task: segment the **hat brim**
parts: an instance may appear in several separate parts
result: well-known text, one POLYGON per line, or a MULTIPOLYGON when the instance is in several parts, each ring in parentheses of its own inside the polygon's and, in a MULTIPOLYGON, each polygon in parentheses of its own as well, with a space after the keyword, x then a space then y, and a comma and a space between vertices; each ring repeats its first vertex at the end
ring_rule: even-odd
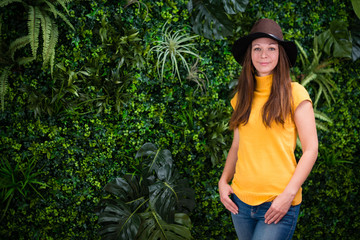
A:
POLYGON ((288 57, 289 61, 291 67, 295 66, 297 55, 297 48, 295 43, 290 41, 284 41, 277 38, 273 35, 265 33, 259 32, 255 33, 253 33, 248 35, 244 37, 239 38, 233 45, 232 48, 232 53, 236 61, 242 65, 244 60, 244 56, 249 45, 254 40, 258 38, 264 38, 262 37, 270 38, 275 40, 281 45, 282 45, 288 57))

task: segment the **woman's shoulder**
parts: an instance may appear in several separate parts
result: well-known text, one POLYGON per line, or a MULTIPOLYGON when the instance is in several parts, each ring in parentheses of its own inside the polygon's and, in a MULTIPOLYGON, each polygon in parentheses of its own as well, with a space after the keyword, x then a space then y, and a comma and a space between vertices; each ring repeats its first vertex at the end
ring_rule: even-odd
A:
POLYGON ((296 106, 302 102, 302 101, 307 100, 311 102, 312 102, 308 92, 304 86, 297 82, 293 82, 291 83, 292 89, 292 93, 295 105, 296 106))
POLYGON ((305 87, 298 82, 291 82, 291 84, 293 91, 296 90, 294 91, 299 90, 306 90, 305 87))

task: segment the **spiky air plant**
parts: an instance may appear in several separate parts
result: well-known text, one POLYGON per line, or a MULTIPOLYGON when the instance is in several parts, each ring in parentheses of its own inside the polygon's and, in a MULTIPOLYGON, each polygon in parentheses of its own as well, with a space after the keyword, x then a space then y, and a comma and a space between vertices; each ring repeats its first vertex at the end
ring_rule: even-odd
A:
POLYGON ((181 78, 179 69, 178 64, 178 58, 185 67, 188 73, 191 73, 190 68, 188 63, 184 55, 191 55, 197 58, 201 57, 196 53, 195 44, 190 42, 192 40, 198 36, 190 36, 186 34, 181 34, 181 29, 171 34, 170 27, 166 27, 166 23, 162 29, 162 39, 158 41, 155 41, 155 46, 150 49, 150 52, 155 51, 157 54, 157 64, 156 64, 159 77, 162 81, 164 74, 165 66, 168 61, 170 61, 172 70, 172 74, 176 74, 181 84, 181 78))

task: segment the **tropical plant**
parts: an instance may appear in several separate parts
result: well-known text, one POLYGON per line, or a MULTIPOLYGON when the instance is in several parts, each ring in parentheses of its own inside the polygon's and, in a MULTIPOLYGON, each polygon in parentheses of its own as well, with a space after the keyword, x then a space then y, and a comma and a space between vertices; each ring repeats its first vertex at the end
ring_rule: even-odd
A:
POLYGON ((40 116, 45 113, 51 116, 65 111, 69 113, 73 113, 78 106, 81 101, 81 98, 85 98, 84 94, 81 93, 79 85, 80 82, 84 82, 84 78, 90 74, 85 71, 75 71, 65 68, 62 63, 57 63, 54 74, 52 79, 47 88, 41 89, 36 89, 30 85, 26 85, 19 89, 24 93, 28 94, 28 109, 32 111, 36 117, 40 116))
POLYGON ((317 128, 326 132, 329 131, 329 130, 327 126, 328 125, 334 124, 331 118, 324 113, 316 109, 314 109, 314 114, 316 122, 316 126, 317 128), (328 124, 324 124, 325 121, 328 124))
POLYGON ((234 26, 233 22, 228 19, 228 14, 235 14, 240 12, 244 12, 248 4, 249 0, 190 0, 187 7, 189 12, 191 15, 191 20, 193 27, 195 33, 209 39, 221 39, 225 37, 233 34, 234 26))
POLYGON ((39 40, 40 26, 42 31, 43 49, 42 53, 43 59, 43 65, 45 66, 50 63, 51 68, 51 72, 53 71, 55 56, 55 47, 57 43, 59 35, 58 27, 55 21, 49 14, 53 15, 55 19, 59 16, 71 29, 75 30, 73 26, 65 16, 65 15, 58 10, 55 6, 60 5, 68 14, 68 10, 66 4, 73 0, 56 0, 52 1, 42 0, 0 0, 0 7, 4 7, 12 3, 20 3, 24 6, 28 13, 28 19, 27 23, 28 27, 28 37, 30 40, 30 44, 33 58, 36 58, 37 54, 37 50, 39 45, 39 40))
MULTIPOLYGON (((332 74, 335 73, 335 69, 330 67, 332 63, 330 60, 321 61, 322 52, 319 49, 318 37, 315 35, 313 42, 313 50, 312 61, 310 62, 309 58, 310 58, 306 52, 302 47, 299 42, 295 40, 296 45, 300 51, 301 71, 301 75, 299 75, 298 79, 303 86, 312 85, 315 93, 315 99, 313 103, 314 108, 314 112, 316 124, 317 129, 328 131, 327 125, 328 124, 332 124, 332 120, 324 113, 316 109, 320 98, 322 94, 325 96, 326 102, 330 105, 332 101, 335 101, 333 94, 333 91, 337 91, 337 87, 332 78, 332 74), (315 86, 311 84, 315 82, 315 86), (327 124, 324 124, 325 121, 327 124)), ((299 138, 297 138, 297 146, 300 147, 301 145, 299 138)))
POLYGON ((196 61, 193 66, 192 65, 189 73, 187 77, 187 79, 197 84, 197 87, 194 93, 200 88, 200 89, 203 94, 206 90, 206 87, 209 83, 208 79, 205 73, 202 71, 197 67, 199 60, 200 59, 196 59, 196 61), (201 75, 205 77, 205 79, 201 77, 201 75))
POLYGON ((166 24, 162 28, 162 39, 154 42, 158 45, 151 47, 150 52, 155 51, 157 54, 157 70, 161 80, 162 81, 164 75, 164 71, 165 65, 169 57, 171 64, 172 70, 172 74, 176 73, 181 84, 181 79, 179 70, 178 65, 178 57, 186 68, 188 73, 190 73, 189 65, 184 56, 184 54, 188 54, 193 56, 197 58, 201 58, 198 54, 194 52, 195 48, 194 49, 195 43, 188 43, 192 40, 198 36, 189 36, 185 34, 181 34, 181 29, 173 33, 169 33, 169 27, 165 28, 166 24))
POLYGON ((351 0, 351 1, 354 11, 359 19, 360 19, 360 1, 356 0, 351 0))
POLYGON ((98 114, 99 114, 113 105, 118 113, 131 95, 127 93, 129 85, 136 76, 136 72, 143 68, 145 61, 143 55, 143 48, 141 44, 142 39, 138 37, 139 32, 132 28, 127 28, 125 24, 121 21, 121 16, 117 15, 111 18, 112 22, 110 23, 107 17, 103 16, 99 30, 99 36, 101 40, 100 51, 95 55, 92 56, 84 66, 85 71, 89 74, 82 89, 93 89, 90 91, 86 91, 81 99, 80 105, 90 106, 91 110, 95 108, 98 114))
POLYGON ((14 168, 4 156, 1 160, 0 171, 0 190, 1 188, 0 198, 2 202, 7 202, 1 219, 4 217, 7 211, 14 196, 20 195, 26 198, 30 190, 30 188, 34 190, 39 196, 43 198, 39 192, 34 185, 36 184, 43 188, 48 186, 44 183, 39 181, 38 176, 43 173, 39 171, 33 172, 36 166, 36 162, 35 158, 24 163, 16 163, 14 168))
POLYGON ((133 80, 133 76, 132 72, 120 71, 123 69, 118 67, 112 69, 110 73, 104 73, 102 74, 103 68, 102 70, 103 65, 101 64, 95 59, 91 61, 87 64, 86 70, 89 74, 89 76, 86 80, 87 89, 88 88, 96 90, 95 96, 92 92, 86 93, 86 97, 82 99, 80 105, 87 105, 93 107, 94 105, 98 115, 99 114, 110 107, 110 106, 114 106, 117 112, 120 112, 121 108, 128 100, 130 96, 127 92, 128 87, 133 80), (108 75, 104 77, 105 76, 103 74, 108 75))
POLYGON ((351 59, 352 51, 352 45, 350 33, 347 28, 347 24, 342 21, 335 20, 330 23, 330 28, 322 33, 317 37, 318 46, 321 46, 323 51, 329 56, 336 58, 344 58, 351 59))
POLYGON ((358 19, 357 19, 351 27, 352 46, 352 58, 354 62, 360 58, 360 18, 358 19))
POLYGON ((135 69, 142 69, 144 66, 145 60, 143 57, 143 47, 141 43, 142 39, 138 37, 139 33, 135 28, 127 28, 122 20, 120 15, 112 16, 113 22, 109 24, 107 17, 103 16, 101 23, 101 27, 99 33, 102 43, 102 47, 106 49, 109 53, 109 58, 113 61, 117 63, 117 68, 123 67, 128 72, 135 69))
POLYGON ((15 54, 17 50, 24 47, 31 42, 28 36, 21 37, 13 41, 9 44, 6 44, 4 40, 1 38, 2 28, 2 19, 0 16, 0 75, 0 94, 1 108, 3 112, 5 108, 5 96, 7 92, 8 88, 8 78, 11 72, 13 67, 16 66, 23 65, 30 62, 35 59, 32 57, 18 57, 16 58, 15 54))
POLYGON ((140 10, 141 6, 142 3, 143 7, 144 5, 147 11, 147 13, 144 19, 146 19, 148 15, 149 10, 146 4, 140 1, 136 0, 126 0, 126 5, 123 7, 126 8, 133 4, 137 3, 140 10))
POLYGON ((328 60, 321 61, 322 52, 319 49, 318 39, 316 36, 314 39, 312 61, 310 61, 310 58, 298 41, 295 41, 300 51, 301 70, 302 76, 301 74, 300 82, 304 87, 313 83, 314 83, 318 86, 314 88, 315 93, 316 91, 315 97, 314 106, 316 106, 322 94, 323 94, 328 104, 330 105, 331 101, 334 100, 333 91, 338 90, 335 84, 332 80, 332 74, 335 73, 335 69, 330 67, 332 63, 328 60))
POLYGON ((209 111, 207 115, 205 116, 204 120, 206 120, 202 124, 206 131, 205 138, 206 143, 204 147, 209 154, 211 159, 212 165, 214 166, 218 164, 226 158, 227 154, 227 147, 229 143, 226 138, 230 138, 228 137, 232 135, 228 132, 229 126, 228 127, 229 118, 229 114, 228 114, 220 109, 214 109, 216 110, 209 111))
POLYGON ((319 152, 319 158, 318 162, 319 162, 316 168, 318 169, 320 166, 324 164, 328 167, 333 167, 340 166, 346 164, 353 164, 354 162, 345 159, 341 156, 342 152, 340 151, 335 151, 331 149, 321 149, 319 152))
POLYGON ((135 159, 143 159, 134 174, 127 174, 123 177, 117 178, 107 184, 104 189, 112 196, 106 196, 101 202, 101 207, 98 221, 101 226, 99 233, 103 239, 122 239, 126 240, 139 239, 157 240, 160 239, 191 239, 191 234, 189 229, 191 225, 190 219, 186 213, 192 210, 194 206, 194 191, 188 187, 186 181, 180 177, 179 173, 176 171, 170 151, 166 150, 157 149, 155 145, 151 143, 145 143, 136 154, 135 159))

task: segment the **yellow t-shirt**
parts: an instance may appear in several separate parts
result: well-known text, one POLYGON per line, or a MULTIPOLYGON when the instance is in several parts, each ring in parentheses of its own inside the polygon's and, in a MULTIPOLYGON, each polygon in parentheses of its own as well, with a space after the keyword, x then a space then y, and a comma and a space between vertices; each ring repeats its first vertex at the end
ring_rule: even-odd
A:
MULTIPOLYGON (((238 127, 239 135, 239 147, 237 155, 238 159, 236 165, 235 174, 232 183, 232 187, 235 193, 243 202, 254 206, 271 201, 277 197, 284 190, 291 178, 297 165, 294 153, 296 146, 297 132, 295 124, 290 117, 285 121, 284 127, 272 121, 271 128, 264 126, 262 119, 262 108, 269 97, 272 83, 272 75, 263 77, 256 77, 256 87, 253 99, 251 112, 248 123, 238 127)), ((305 88, 298 83, 292 81, 292 92, 295 110, 301 102, 307 100, 311 102, 309 95, 305 88)), ((300 189, 293 200, 292 205, 297 205, 301 203, 302 199, 302 189, 300 189)), ((230 101, 233 108, 236 106, 237 95, 230 101)))

